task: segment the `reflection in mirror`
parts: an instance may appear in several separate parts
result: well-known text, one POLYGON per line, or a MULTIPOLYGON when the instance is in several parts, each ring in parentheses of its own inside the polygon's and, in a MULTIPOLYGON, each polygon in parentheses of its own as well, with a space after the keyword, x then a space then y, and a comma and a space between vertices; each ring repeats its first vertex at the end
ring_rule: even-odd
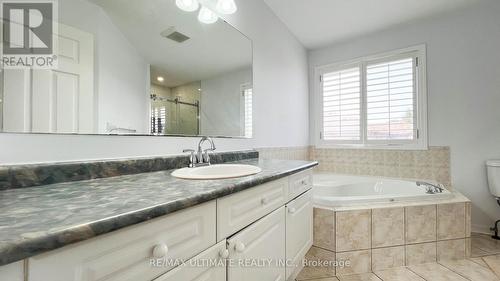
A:
POLYGON ((2 73, 0 101, 0 129, 4 132, 48 133, 107 134, 173 135, 201 135, 243 137, 252 137, 252 48, 250 40, 220 18, 213 24, 201 23, 197 17, 198 13, 190 13, 180 10, 175 4, 175 0, 65 0, 58 3, 57 68, 49 70, 37 69, 5 69, 2 73))

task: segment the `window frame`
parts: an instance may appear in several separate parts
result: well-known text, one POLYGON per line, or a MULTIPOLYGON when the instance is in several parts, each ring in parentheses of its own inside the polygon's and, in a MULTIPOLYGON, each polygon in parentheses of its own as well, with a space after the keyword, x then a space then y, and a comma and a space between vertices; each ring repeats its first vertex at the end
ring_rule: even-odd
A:
POLYGON ((428 150, 427 90, 426 81, 426 46, 423 44, 415 46, 349 60, 343 62, 321 65, 314 67, 314 116, 315 120, 314 125, 314 138, 315 146, 321 148, 385 149, 428 150), (404 57, 408 57, 410 54, 414 58, 414 64, 418 61, 418 65, 415 65, 414 77, 415 81, 414 85, 416 97, 416 102, 414 103, 415 121, 416 123, 414 127, 416 139, 412 140, 367 140, 367 102, 366 69, 367 65, 386 62, 388 60, 396 60, 404 57), (323 106, 322 75, 326 73, 344 70, 344 69, 360 66, 360 85, 361 101, 360 137, 360 141, 330 140, 325 140, 322 138, 323 132, 323 106))

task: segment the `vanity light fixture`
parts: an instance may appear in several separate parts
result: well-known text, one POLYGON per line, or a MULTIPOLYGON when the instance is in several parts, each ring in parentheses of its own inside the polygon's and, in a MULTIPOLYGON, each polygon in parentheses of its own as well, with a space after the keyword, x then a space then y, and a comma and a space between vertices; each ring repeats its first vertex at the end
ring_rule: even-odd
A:
POLYGON ((199 7, 199 3, 198 0, 176 0, 176 3, 177 7, 184 11, 191 12, 197 11, 199 7))
POLYGON ((234 0, 176 0, 177 7, 184 11, 191 12, 197 11, 201 5, 201 8, 198 15, 198 20, 203 23, 207 24, 211 24, 216 22, 219 17, 216 13, 220 14, 227 15, 235 13, 237 11, 237 7, 234 0), (216 1, 215 5, 209 2, 213 2, 216 1), (208 7, 204 4, 209 4, 208 7), (214 8, 208 8, 210 7, 216 7, 214 8))
POLYGON ((199 12, 198 19, 201 22, 206 24, 210 24, 214 23, 218 20, 218 16, 211 10, 208 8, 204 6, 202 6, 199 12))
POLYGON ((216 6, 216 10, 222 14, 226 14, 226 15, 235 13, 237 11, 237 7, 234 1, 235 0, 218 0, 216 6))
POLYGON ((158 82, 164 82, 164 77, 160 76, 158 76, 157 79, 158 82))

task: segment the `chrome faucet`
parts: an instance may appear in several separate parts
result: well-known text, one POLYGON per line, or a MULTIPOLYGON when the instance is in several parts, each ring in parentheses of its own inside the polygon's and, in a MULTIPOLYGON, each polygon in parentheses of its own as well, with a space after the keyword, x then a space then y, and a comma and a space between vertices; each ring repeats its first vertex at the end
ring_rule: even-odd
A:
POLYGON ((444 190, 444 186, 445 185, 441 184, 436 185, 431 183, 421 181, 417 181, 416 184, 418 186, 425 186, 426 188, 426 193, 431 194, 442 193, 444 190))
POLYGON ((215 151, 216 149, 213 139, 209 137, 205 136, 199 141, 197 151, 196 151, 192 149, 186 149, 182 151, 185 153, 189 152, 190 154, 190 160, 189 167, 191 168, 201 166, 206 166, 211 164, 210 161, 210 157, 209 153, 215 151), (205 149, 203 150, 202 146, 207 140, 210 144, 210 148, 205 149))

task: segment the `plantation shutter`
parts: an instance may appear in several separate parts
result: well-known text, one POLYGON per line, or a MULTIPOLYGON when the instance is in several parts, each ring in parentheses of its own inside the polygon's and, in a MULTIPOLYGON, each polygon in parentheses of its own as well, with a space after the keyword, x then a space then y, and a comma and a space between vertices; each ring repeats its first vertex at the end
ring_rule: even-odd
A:
POLYGON ((360 67, 355 67, 337 71, 324 73, 321 77, 321 82, 323 104, 322 127, 322 139, 326 140, 341 141, 361 141, 361 125, 360 121, 361 107, 361 82, 360 67))

